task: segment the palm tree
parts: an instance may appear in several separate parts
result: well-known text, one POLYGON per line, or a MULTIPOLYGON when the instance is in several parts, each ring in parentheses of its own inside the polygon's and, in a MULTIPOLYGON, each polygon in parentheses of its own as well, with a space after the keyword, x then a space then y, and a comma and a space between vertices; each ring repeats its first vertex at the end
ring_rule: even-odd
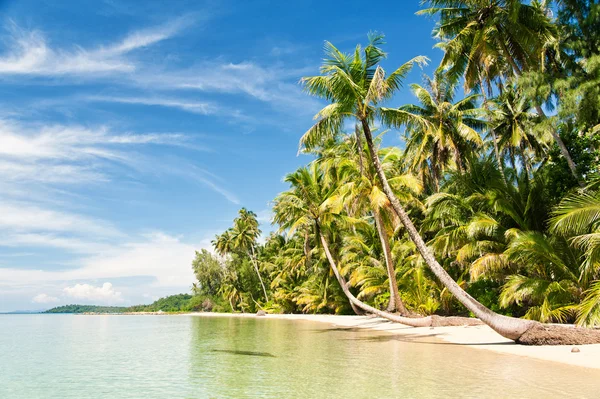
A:
POLYGON ((258 267, 258 263, 255 249, 257 244, 257 240, 261 233, 255 213, 242 208, 239 212, 239 216, 234 221, 234 227, 227 230, 220 235, 215 236, 212 244, 218 254, 224 256, 238 251, 244 253, 249 257, 259 279, 266 302, 269 301, 266 289, 258 267))
MULTIPOLYGON (((501 77, 520 76, 527 71, 538 71, 544 68, 546 49, 558 46, 558 34, 556 25, 552 24, 549 18, 546 2, 534 2, 524 5, 521 0, 426 0, 430 7, 419 11, 418 14, 439 15, 439 22, 433 34, 441 41, 437 46, 444 50, 444 56, 439 68, 448 70, 448 74, 455 80, 463 75, 466 89, 470 90, 478 86, 485 92, 484 84, 491 88, 491 81, 501 77)), ((552 128, 551 133, 574 177, 579 179, 575 164, 556 129, 552 128)), ((547 117, 539 104, 535 107, 540 117, 547 117)))
MULTIPOLYGON (((317 161, 325 171, 337 168, 344 171, 344 181, 340 185, 336 193, 329 201, 336 199, 341 201, 345 204, 347 213, 351 216, 359 218, 363 215, 371 214, 373 219, 382 250, 387 272, 390 295, 387 311, 391 312, 397 310, 403 315, 409 314, 400 297, 390 245, 391 240, 388 230, 393 212, 385 195, 377 183, 375 172, 371 165, 365 165, 363 158, 368 157, 365 147, 360 148, 361 142, 348 136, 339 141, 333 141, 321 154, 317 161)), ((397 193, 407 200, 414 200, 413 194, 420 192, 422 187, 419 181, 410 174, 401 173, 396 166, 401 165, 400 152, 396 149, 388 149, 381 151, 383 167, 389 171, 399 172, 392 182, 397 193)))
POLYGON ((312 228, 319 239, 333 273, 352 306, 395 322, 417 327, 437 325, 456 325, 477 324, 476 320, 459 317, 447 318, 440 318, 436 316, 413 318, 390 314, 370 306, 359 300, 352 294, 345 279, 340 273, 335 259, 331 251, 326 235, 330 235, 337 229, 331 228, 336 224, 347 224, 339 206, 339 201, 333 204, 327 201, 333 195, 335 188, 325 183, 325 175, 319 170, 317 162, 313 162, 306 168, 302 168, 293 173, 286 176, 285 181, 292 186, 291 190, 281 193, 276 199, 274 205, 275 216, 274 221, 291 234, 299 228, 306 227, 312 228))
POLYGON ((239 217, 234 220, 234 225, 230 233, 234 248, 246 253, 247 253, 251 260, 251 262, 259 279, 266 302, 269 301, 268 295, 262 277, 260 273, 255 249, 257 244, 257 240, 261 233, 255 213, 242 208, 239 212, 239 217))
POLYGON ((438 71, 433 78, 425 77, 425 87, 415 84, 411 85, 412 91, 419 101, 418 105, 412 104, 401 106, 401 110, 406 112, 407 133, 408 137, 406 148, 407 158, 411 171, 418 171, 423 181, 426 176, 431 176, 435 192, 439 191, 442 175, 445 171, 455 169, 463 172, 467 167, 465 159, 470 158, 476 149, 481 148, 483 142, 479 133, 485 126, 482 109, 476 107, 477 95, 471 95, 454 103, 455 84, 438 71))
POLYGON ((532 153, 535 157, 539 158, 545 153, 552 138, 547 135, 545 130, 541 131, 535 129, 536 116, 531 111, 531 107, 528 100, 517 91, 512 85, 506 86, 501 94, 490 100, 491 106, 491 128, 498 136, 499 140, 498 145, 503 155, 510 157, 514 169, 516 170, 516 155, 521 156, 521 163, 527 172, 528 177, 531 177, 532 160, 528 153, 532 153))
MULTIPOLYGON (((326 42, 325 48, 326 58, 321 69, 321 75, 301 79, 308 93, 332 102, 316 115, 317 122, 302 137, 300 143, 309 149, 319 146, 326 138, 334 136, 340 129, 346 119, 353 119, 361 125, 371 158, 384 192, 411 239, 428 266, 445 287, 470 311, 504 337, 524 343, 562 343, 571 342, 580 343, 584 340, 600 342, 600 332, 592 331, 576 334, 565 334, 565 328, 544 326, 534 321, 518 319, 497 314, 481 304, 459 286, 437 261, 393 191, 387 179, 372 136, 370 124, 377 118, 385 124, 393 126, 399 126, 410 120, 426 128, 427 122, 420 118, 415 121, 408 118, 405 111, 380 107, 382 102, 392 97, 401 86, 402 79, 416 62, 424 62, 423 58, 414 59, 405 64, 388 76, 379 64, 385 54, 378 46, 383 43, 383 36, 370 35, 370 44, 362 51, 359 45, 353 55, 342 53, 330 43, 326 42), (541 335, 546 336, 540 342, 541 335)), ((321 235, 321 242, 334 271, 338 275, 335 263, 327 246, 325 238, 321 235)))
POLYGON ((583 250, 585 254, 585 260, 580 278, 584 283, 596 279, 600 280, 600 190, 596 192, 592 191, 576 192, 564 198, 554 211, 551 221, 551 230, 556 233, 565 236, 570 237, 571 242, 577 247, 583 250))

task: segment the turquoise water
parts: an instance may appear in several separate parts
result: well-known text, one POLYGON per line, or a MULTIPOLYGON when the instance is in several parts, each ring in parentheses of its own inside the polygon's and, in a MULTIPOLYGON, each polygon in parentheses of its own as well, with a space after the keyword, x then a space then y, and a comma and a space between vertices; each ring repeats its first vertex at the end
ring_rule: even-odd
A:
POLYGON ((206 318, 190 316, 88 316, 66 315, 1 315, 0 320, 0 399, 66 398, 414 398, 454 397, 495 398, 600 397, 600 372, 514 356, 503 355, 444 343, 369 331, 338 328, 314 322, 279 320, 264 318, 206 318))

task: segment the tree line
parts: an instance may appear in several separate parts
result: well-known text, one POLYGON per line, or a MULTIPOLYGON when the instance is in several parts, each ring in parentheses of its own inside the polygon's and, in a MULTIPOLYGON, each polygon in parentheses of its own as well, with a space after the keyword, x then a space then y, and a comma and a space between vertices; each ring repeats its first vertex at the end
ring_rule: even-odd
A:
POLYGON ((505 337, 528 344, 600 342, 600 332, 589 328, 566 328, 542 323, 573 323, 582 327, 600 326, 600 6, 597 0, 530 1, 500 0, 427 0, 419 14, 436 17, 433 33, 445 55, 436 71, 421 82, 405 85, 408 72, 429 62, 425 57, 416 57, 390 72, 381 67, 385 58, 383 34, 369 33, 367 44, 347 53, 326 41, 320 74, 300 80, 307 94, 328 102, 316 116, 314 124, 300 139, 300 151, 313 157, 311 162, 286 176, 289 189, 273 200, 273 223, 279 228, 262 243, 257 214, 242 208, 230 229, 214 238, 214 252, 198 251, 192 265, 198 279, 193 291, 214 299, 222 310, 250 312, 371 313, 413 326, 485 323, 505 337), (415 101, 397 108, 386 106, 399 90, 411 90, 415 101), (390 131, 402 133, 405 147, 384 147, 383 136, 390 131))

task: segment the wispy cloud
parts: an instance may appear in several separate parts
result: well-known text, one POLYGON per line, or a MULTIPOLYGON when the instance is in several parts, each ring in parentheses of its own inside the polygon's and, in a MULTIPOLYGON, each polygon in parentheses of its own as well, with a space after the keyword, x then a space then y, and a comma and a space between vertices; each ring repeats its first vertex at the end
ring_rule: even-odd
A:
POLYGON ((154 232, 135 239, 114 246, 111 251, 98 253, 91 256, 81 258, 73 262, 77 267, 58 271, 22 269, 6 267, 0 269, 0 286, 23 287, 34 287, 44 284, 54 282, 85 281, 97 279, 110 279, 132 277, 148 276, 152 278, 152 285, 158 287, 176 287, 186 290, 195 279, 189 262, 195 251, 202 247, 202 241, 195 245, 182 241, 180 237, 176 237, 160 232, 154 232))
POLYGON ((120 235, 119 231, 107 222, 71 213, 57 211, 55 210, 43 209, 37 206, 24 203, 23 202, 16 204, 4 202, 0 202, 0 230, 5 230, 9 229, 18 232, 37 232, 41 231, 62 232, 68 232, 86 234, 103 237, 120 235))
POLYGON ((7 51, 0 56, 0 74, 13 75, 27 75, 58 76, 68 74, 74 74, 79 75, 118 72, 133 72, 136 68, 136 62, 127 56, 132 52, 147 47, 172 37, 191 22, 188 17, 183 17, 168 22, 160 26, 135 31, 114 43, 89 49, 81 47, 69 48, 52 48, 42 31, 34 30, 23 30, 12 21, 7 28, 9 34, 7 51))
POLYGON ((226 62, 216 63, 212 61, 198 64, 191 68, 185 70, 175 69, 164 71, 142 71, 129 77, 140 87, 151 87, 155 89, 182 90, 232 94, 244 94, 263 102, 270 103, 275 109, 288 112, 293 109, 295 113, 306 114, 312 114, 319 109, 319 102, 303 93, 297 82, 309 70, 293 68, 285 68, 281 66, 265 67, 253 62, 230 63, 226 62))
POLYGON ((104 102, 108 102, 139 105, 160 106, 179 109, 187 112, 205 115, 209 115, 217 113, 219 111, 219 107, 213 103, 188 101, 170 98, 152 97, 130 97, 108 96, 89 96, 85 98, 87 101, 104 102))
POLYGON ((116 133, 104 126, 91 128, 75 125, 46 125, 0 120, 0 182, 20 182, 33 181, 47 183, 85 183, 110 181, 110 176, 107 172, 107 167, 114 163, 137 169, 142 168, 140 156, 135 154, 131 150, 142 145, 188 146, 193 149, 204 150, 206 147, 190 142, 189 137, 178 133, 152 133, 146 134, 124 133, 116 133))

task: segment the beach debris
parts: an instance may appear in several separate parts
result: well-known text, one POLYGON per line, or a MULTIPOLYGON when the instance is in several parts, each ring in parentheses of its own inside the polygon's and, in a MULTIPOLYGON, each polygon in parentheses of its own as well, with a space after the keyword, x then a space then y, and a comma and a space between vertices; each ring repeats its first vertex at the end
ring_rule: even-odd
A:
POLYGON ((256 316, 266 316, 266 312, 263 310, 259 310, 256 314, 256 316))
POLYGON ((580 351, 580 349, 576 347, 573 347, 571 350, 572 353, 579 353, 580 351))

